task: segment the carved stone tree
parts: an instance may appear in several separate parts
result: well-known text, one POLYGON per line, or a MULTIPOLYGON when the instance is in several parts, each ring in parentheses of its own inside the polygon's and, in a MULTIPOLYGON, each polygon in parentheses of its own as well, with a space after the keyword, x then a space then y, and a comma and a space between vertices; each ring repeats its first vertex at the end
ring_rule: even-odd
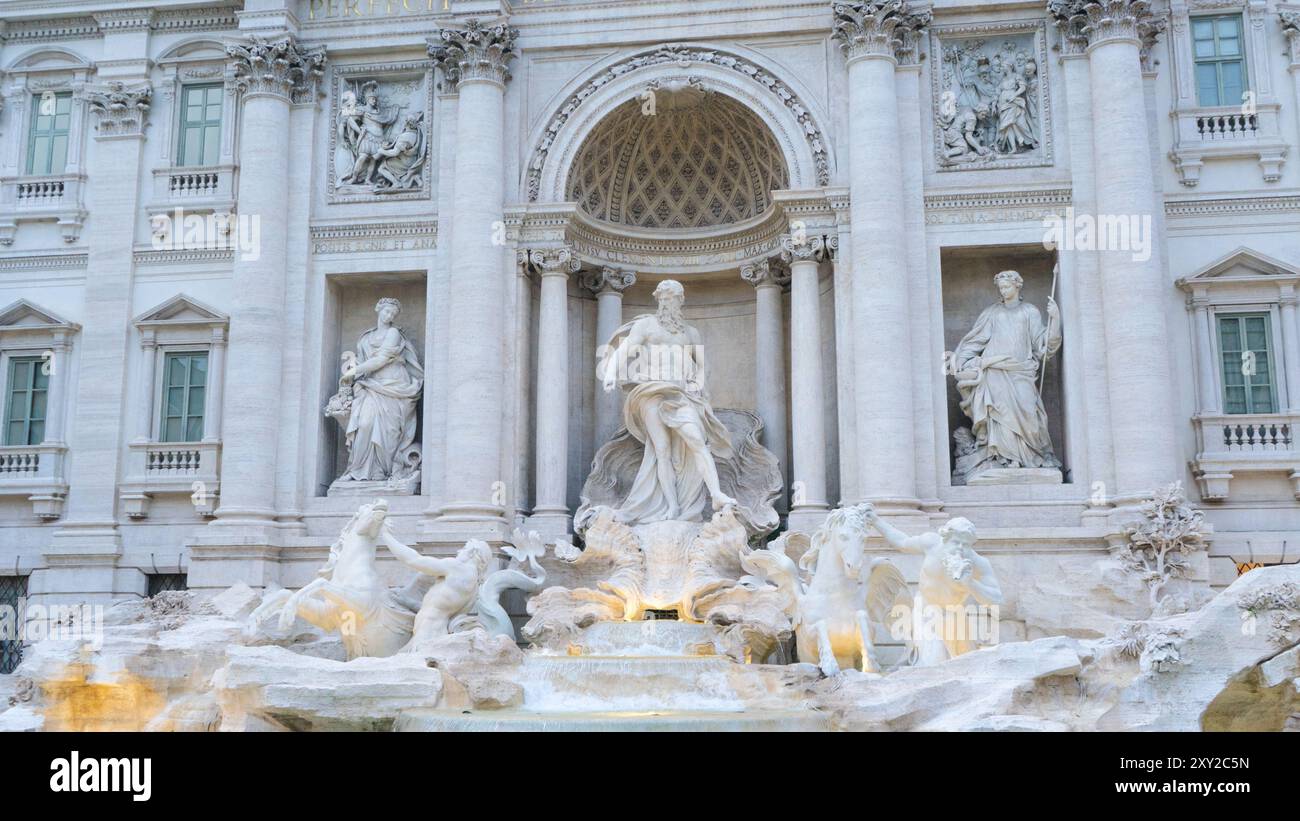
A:
POLYGON ((1146 584, 1153 615, 1167 615, 1176 607, 1172 597, 1161 594, 1172 579, 1184 577, 1190 569, 1190 560, 1195 552, 1206 550, 1208 533, 1202 512, 1188 505, 1180 482, 1175 482, 1159 490, 1141 506, 1142 519, 1125 528, 1127 542, 1118 549, 1118 558, 1141 577, 1146 584))

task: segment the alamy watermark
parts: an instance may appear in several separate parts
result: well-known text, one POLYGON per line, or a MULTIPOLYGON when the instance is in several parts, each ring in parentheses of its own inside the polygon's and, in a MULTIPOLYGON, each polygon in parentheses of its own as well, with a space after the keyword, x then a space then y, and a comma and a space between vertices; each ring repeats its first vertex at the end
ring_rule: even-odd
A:
POLYGON ((27 598, 19 598, 16 605, 0 605, 0 641, 14 641, 28 644, 47 639, 60 640, 76 640, 89 644, 92 649, 99 650, 103 645, 104 606, 100 605, 78 604, 69 605, 55 604, 29 604, 27 598))
POLYGON ((252 214, 187 213, 179 206, 171 214, 161 213, 151 216, 152 248, 159 251, 230 251, 238 253, 242 261, 255 261, 261 257, 260 232, 260 216, 252 214))
POLYGON ((1043 218, 1043 246, 1049 250, 1129 252, 1133 261, 1144 262, 1151 258, 1153 246, 1152 218, 1150 214, 1080 214, 1071 206, 1062 214, 1051 214, 1043 218))

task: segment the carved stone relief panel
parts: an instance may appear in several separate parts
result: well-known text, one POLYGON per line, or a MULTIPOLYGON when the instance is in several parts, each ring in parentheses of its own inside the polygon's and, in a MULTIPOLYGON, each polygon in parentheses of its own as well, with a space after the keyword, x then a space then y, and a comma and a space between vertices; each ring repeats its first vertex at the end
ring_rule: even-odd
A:
POLYGON ((943 171, 1052 165, 1052 130, 1045 31, 1040 22, 1015 22, 985 25, 938 27, 932 31, 932 72, 936 166, 943 171))
POLYGON ((328 197, 330 202, 359 202, 398 199, 429 199, 432 179, 436 166, 431 156, 433 89, 431 64, 425 60, 406 63, 334 66, 331 79, 330 134, 328 197))

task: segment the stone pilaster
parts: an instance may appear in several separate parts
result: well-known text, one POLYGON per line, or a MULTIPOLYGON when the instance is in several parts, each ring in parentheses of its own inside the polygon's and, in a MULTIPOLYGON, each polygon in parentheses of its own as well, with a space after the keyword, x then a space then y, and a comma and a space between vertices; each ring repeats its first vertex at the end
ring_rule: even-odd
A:
POLYGON ((289 142, 291 104, 315 94, 325 59, 323 51, 302 49, 289 34, 270 38, 255 35, 229 45, 227 49, 242 107, 239 161, 241 179, 256 183, 242 185, 237 208, 242 218, 259 222, 260 247, 254 254, 235 253, 232 268, 233 305, 231 311, 229 357, 241 376, 228 384, 224 415, 227 428, 239 434, 227 437, 223 447, 221 504, 217 511, 217 524, 268 524, 275 519, 275 483, 282 389, 289 197, 289 151, 308 151, 289 142))
POLYGON ((854 357, 858 480, 855 487, 859 500, 875 501, 885 512, 917 509, 911 343, 906 327, 910 313, 904 214, 899 206, 903 199, 902 160, 899 109, 895 79, 899 48, 906 52, 909 35, 926 27, 926 14, 913 14, 902 0, 873 0, 833 4, 833 37, 839 41, 846 58, 849 90, 849 152, 853 338, 848 348, 854 357))
MULTIPOLYGON (((584 278, 583 285, 595 294, 597 303, 596 334, 597 358, 588 364, 582 378, 595 382, 594 364, 604 352, 600 347, 607 344, 615 332, 623 323, 623 292, 636 283, 636 274, 628 270, 605 267, 584 278)), ((623 393, 617 389, 606 391, 597 383, 595 399, 595 436, 594 449, 598 449, 612 439, 622 424, 623 393)))
MULTIPOLYGON (((755 287, 756 303, 756 340, 755 357, 756 379, 756 410, 764 424, 762 443, 778 460, 784 484, 788 485, 787 477, 789 464, 787 439, 786 387, 782 293, 789 280, 789 273, 780 259, 766 259, 741 267, 741 277, 755 287)), ((782 499, 777 505, 778 510, 783 510, 785 503, 782 499)))
POLYGON ((507 531, 505 504, 507 499, 501 444, 505 412, 505 330, 500 306, 508 299, 503 247, 492 242, 503 222, 504 186, 501 170, 504 164, 504 89, 518 31, 505 24, 485 25, 471 19, 464 28, 444 29, 428 48, 445 81, 458 89, 453 205, 455 225, 450 244, 447 404, 445 462, 445 498, 434 527, 452 541, 466 534, 503 539, 507 531))
MULTIPOLYGON (((1135 248, 1105 248, 1098 255, 1105 334, 1107 373, 1116 486, 1105 494, 1120 505, 1132 505, 1181 474, 1173 400, 1174 390, 1164 309, 1168 290, 1157 253, 1139 255, 1135 248)), ((1149 44, 1160 27, 1145 0, 1051 0, 1049 10, 1062 28, 1085 40, 1089 69, 1097 215, 1102 219, 1135 216, 1152 232, 1151 243, 1159 242, 1157 209, 1162 207, 1156 195, 1141 54, 1144 40, 1149 44)))
POLYGON ((547 536, 567 535, 570 524, 567 496, 569 427, 569 353, 568 284, 570 275, 578 270, 578 262, 568 247, 527 251, 527 262, 540 276, 537 365, 539 377, 536 386, 536 496, 529 526, 547 536))
POLYGON ((86 232, 89 276, 85 286, 86 313, 80 339, 81 349, 69 439, 74 458, 70 459, 69 492, 64 520, 53 535, 45 556, 49 568, 33 584, 33 600, 44 603, 74 599, 97 604, 134 592, 143 592, 143 577, 136 573, 135 583, 123 590, 117 566, 122 547, 116 519, 117 484, 121 475, 125 392, 131 323, 135 222, 138 211, 143 142, 152 90, 146 79, 134 78, 80 90, 94 121, 94 172, 87 178, 97 208, 86 232))
POLYGON ((791 269, 790 387, 792 451, 790 529, 810 532, 821 524, 829 507, 827 497, 827 446, 825 426, 826 401, 823 371, 819 262, 829 257, 831 249, 824 237, 798 237, 787 235, 781 238, 783 258, 791 269))

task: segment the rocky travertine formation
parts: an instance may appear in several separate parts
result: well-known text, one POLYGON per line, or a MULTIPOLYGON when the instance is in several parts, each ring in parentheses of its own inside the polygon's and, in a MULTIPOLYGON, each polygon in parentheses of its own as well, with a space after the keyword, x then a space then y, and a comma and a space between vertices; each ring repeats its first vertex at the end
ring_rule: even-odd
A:
POLYGON ((879 675, 850 671, 824 678, 812 664, 741 664, 701 647, 697 656, 674 654, 682 631, 709 631, 709 624, 604 622, 565 653, 522 651, 506 637, 475 630, 450 635, 393 656, 344 662, 341 644, 300 622, 280 638, 245 631, 247 618, 262 596, 242 585, 203 602, 186 593, 151 602, 131 602, 109 610, 101 647, 53 638, 31 645, 15 676, 0 677, 0 730, 630 729, 913 730, 1283 730, 1300 728, 1300 565, 1253 569, 1199 610, 1171 617, 1129 622, 1100 640, 1058 636, 981 648, 932 667, 906 667, 879 675))

